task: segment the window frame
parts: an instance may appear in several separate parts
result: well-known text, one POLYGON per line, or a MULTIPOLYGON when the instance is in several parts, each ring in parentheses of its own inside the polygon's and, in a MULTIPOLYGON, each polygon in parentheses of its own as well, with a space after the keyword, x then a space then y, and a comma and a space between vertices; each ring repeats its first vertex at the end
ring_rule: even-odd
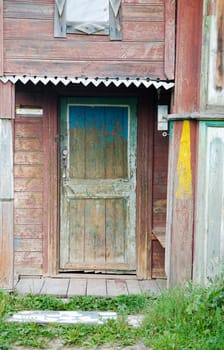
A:
POLYGON ((92 31, 87 29, 87 32, 81 31, 76 29, 74 25, 67 21, 66 14, 66 10, 67 0, 55 0, 54 24, 54 37, 62 38, 66 38, 67 34, 95 35, 108 35, 111 40, 122 40, 122 23, 121 10, 121 6, 122 0, 108 0, 109 6, 109 28, 101 31, 90 32, 92 31))

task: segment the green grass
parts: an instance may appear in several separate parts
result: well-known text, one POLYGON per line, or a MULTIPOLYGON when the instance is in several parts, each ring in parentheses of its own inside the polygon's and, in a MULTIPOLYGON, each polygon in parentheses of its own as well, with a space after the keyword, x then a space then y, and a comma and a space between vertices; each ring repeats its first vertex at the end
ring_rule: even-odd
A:
POLYGON ((122 346, 132 345, 139 342, 143 342, 154 350, 183 350, 187 349, 198 350, 224 350, 224 280, 216 280, 206 288, 204 288, 190 284, 164 292, 157 296, 141 296, 135 295, 112 298, 78 297, 74 297, 67 303, 49 296, 34 296, 30 295, 23 297, 16 294, 7 294, 0 291, 0 350, 9 350, 13 344, 41 349, 48 345, 51 340, 58 338, 67 346, 84 346, 91 349, 97 349, 97 345, 110 344, 122 346), (76 325, 71 326, 24 324, 5 323, 4 318, 17 310, 109 310, 118 312, 120 317, 118 322, 110 321, 103 325, 76 325), (144 313, 145 317, 143 325, 138 328, 133 328, 126 322, 126 315, 144 313))

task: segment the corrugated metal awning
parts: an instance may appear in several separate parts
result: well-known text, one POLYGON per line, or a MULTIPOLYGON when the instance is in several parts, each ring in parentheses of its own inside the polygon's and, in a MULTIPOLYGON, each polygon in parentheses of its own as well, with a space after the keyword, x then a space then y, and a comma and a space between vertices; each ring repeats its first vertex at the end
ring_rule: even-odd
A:
POLYGON ((60 83, 66 86, 71 83, 74 84, 81 84, 85 86, 92 84, 96 87, 102 84, 106 86, 113 85, 117 87, 123 84, 127 87, 133 85, 137 87, 144 86, 147 88, 153 86, 157 89, 162 87, 167 90, 174 86, 174 82, 157 80, 152 80, 149 78, 128 78, 130 77, 124 78, 101 78, 95 77, 97 78, 79 77, 62 77, 54 76, 56 77, 40 76, 29 76, 25 75, 21 76, 14 75, 12 76, 4 76, 0 77, 0 81, 4 83, 10 82, 14 84, 18 82, 25 84, 29 82, 36 84, 40 82, 46 85, 49 83, 56 85, 60 83))

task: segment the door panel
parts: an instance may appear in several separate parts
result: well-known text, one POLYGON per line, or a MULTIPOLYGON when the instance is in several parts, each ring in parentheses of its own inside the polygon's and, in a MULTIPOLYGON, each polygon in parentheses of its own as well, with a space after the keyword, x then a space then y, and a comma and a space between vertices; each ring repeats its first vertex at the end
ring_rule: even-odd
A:
POLYGON ((136 155, 136 120, 135 103, 130 100, 119 100, 119 104, 115 100, 71 99, 63 99, 61 111, 61 212, 60 239, 60 268, 72 270, 88 269, 107 270, 135 270, 136 266, 135 237, 135 217, 136 155))

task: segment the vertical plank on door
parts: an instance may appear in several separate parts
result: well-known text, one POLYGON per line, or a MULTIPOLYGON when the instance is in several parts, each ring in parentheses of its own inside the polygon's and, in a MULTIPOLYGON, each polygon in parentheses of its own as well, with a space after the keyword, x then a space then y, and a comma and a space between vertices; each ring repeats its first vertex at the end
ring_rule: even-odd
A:
POLYGON ((122 108, 116 107, 113 113, 113 109, 105 109, 105 166, 106 178, 123 178, 127 177, 128 170, 128 162, 127 164, 128 156, 127 150, 128 122, 128 115, 125 108, 123 106, 122 108))
POLYGON ((126 212, 127 210, 126 205, 126 201, 122 199, 107 199, 106 202, 106 262, 125 262, 125 252, 127 248, 126 245, 126 233, 127 229, 126 224, 126 212))
POLYGON ((85 121, 84 117, 81 113, 77 115, 75 114, 76 110, 73 105, 70 108, 70 121, 69 125, 70 131, 70 145, 69 143, 71 157, 70 158, 70 177, 75 178, 85 178, 85 146, 86 140, 85 121))
POLYGON ((105 200, 101 199, 86 199, 85 202, 85 262, 95 263, 100 262, 105 263, 105 200))
POLYGON ((104 108, 97 107, 91 108, 92 107, 87 108, 88 112, 85 116, 86 128, 86 137, 85 141, 86 145, 86 154, 85 152, 86 160, 86 179, 96 179, 105 177, 105 169, 104 146, 104 108))
POLYGON ((69 203, 69 222, 70 228, 69 226, 70 245, 71 249, 70 250, 70 260, 74 262, 83 262, 84 260, 85 238, 84 234, 85 230, 85 200, 81 200, 76 199, 78 200, 70 200, 69 203))

